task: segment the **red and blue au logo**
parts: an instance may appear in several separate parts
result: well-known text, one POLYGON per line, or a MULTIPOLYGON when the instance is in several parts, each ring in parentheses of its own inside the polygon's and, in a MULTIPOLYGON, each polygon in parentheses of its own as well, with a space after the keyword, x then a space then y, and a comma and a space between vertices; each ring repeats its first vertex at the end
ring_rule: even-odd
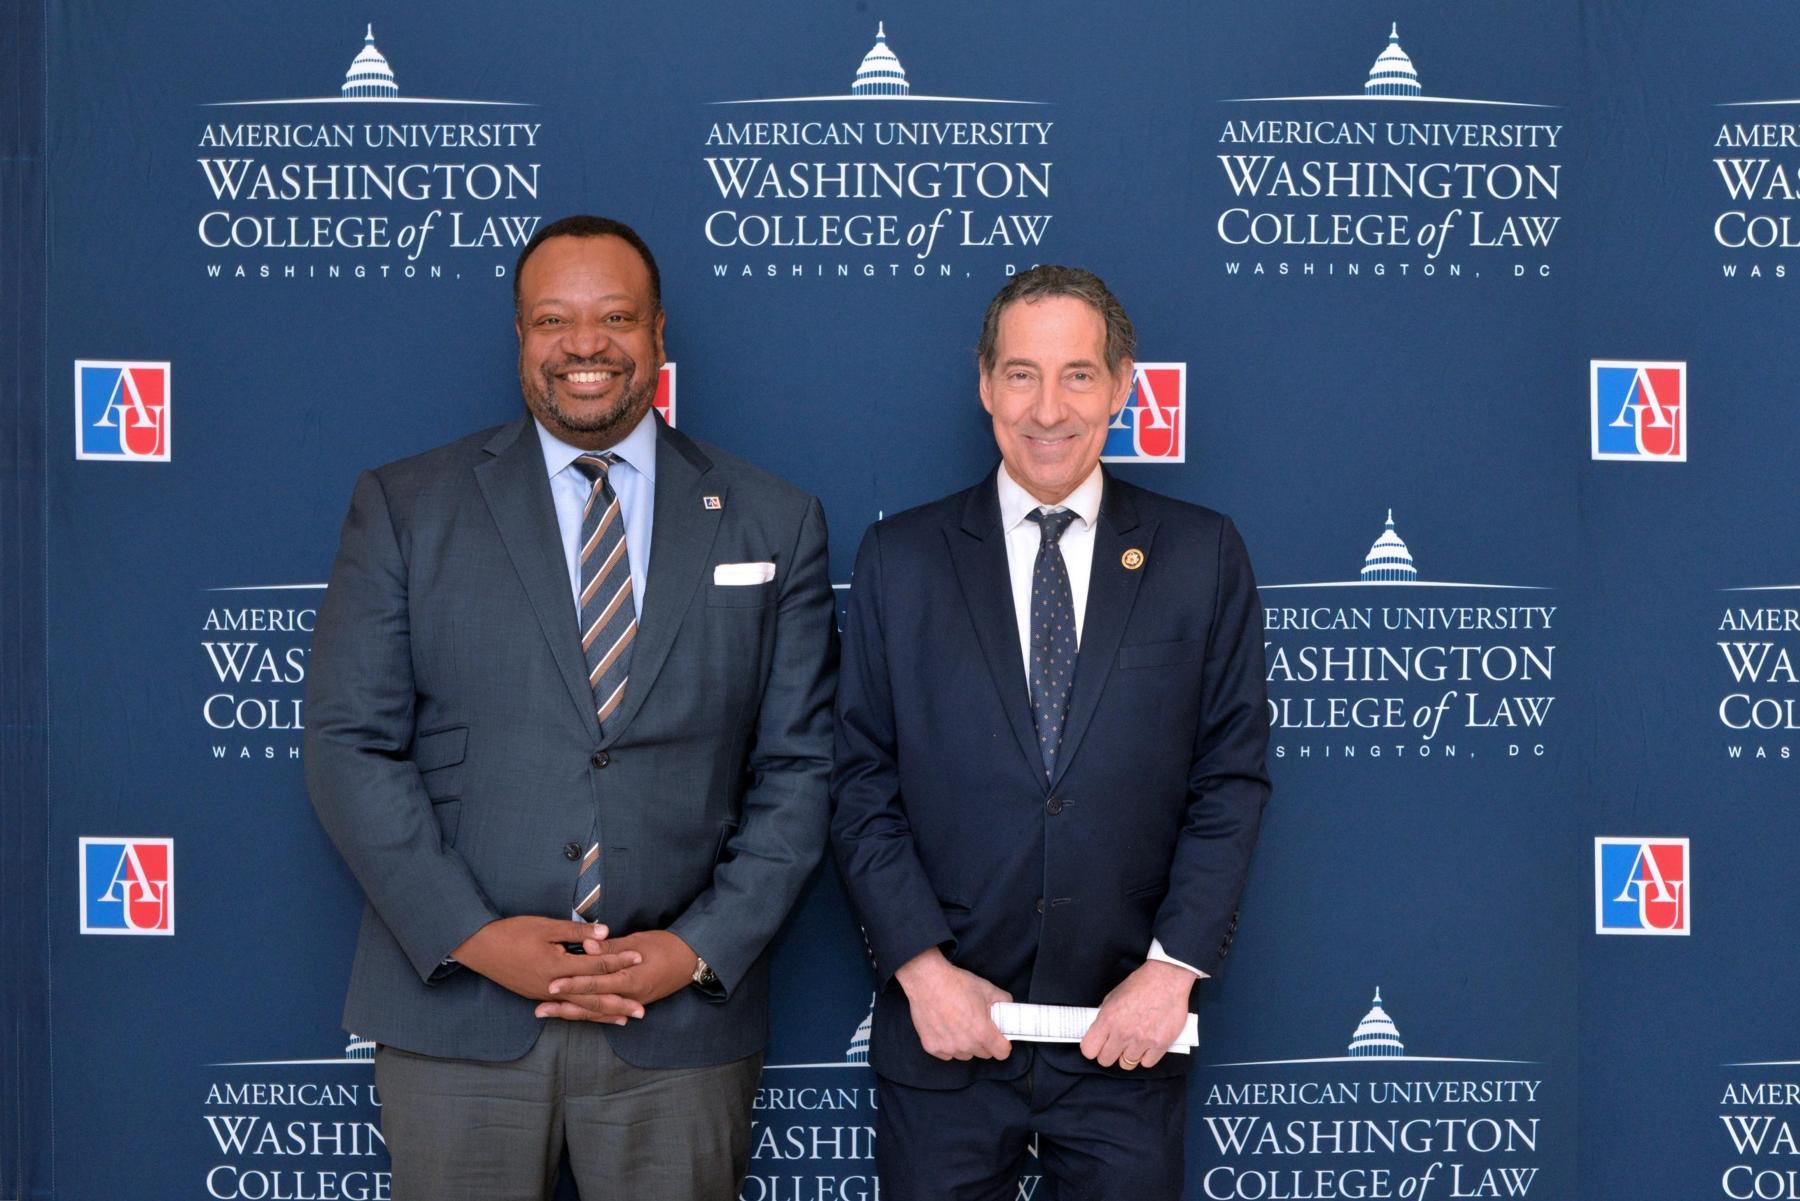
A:
POLYGON ((1665 462, 1685 462, 1687 455, 1686 404, 1686 363, 1677 361, 1635 361, 1593 360, 1590 367, 1592 458, 1596 460, 1665 462))
POLYGON ((1596 934, 1685 935, 1690 933, 1689 839, 1683 838, 1643 838, 1603 837, 1595 839, 1595 882, 1596 934))
POLYGON ((77 459, 152 462, 170 462, 170 363, 160 362, 76 360, 75 365, 75 393, 76 455, 77 459))
POLYGON ((81 905, 81 934, 173 935, 173 840, 166 838, 80 838, 79 844, 81 905))
POLYGON ((653 407, 670 427, 674 427, 676 423, 676 363, 666 361, 659 372, 658 385, 653 402, 653 407))
POLYGON ((1136 363, 1131 391, 1123 408, 1110 424, 1101 457, 1104 462, 1184 463, 1185 459, 1186 363, 1136 363))

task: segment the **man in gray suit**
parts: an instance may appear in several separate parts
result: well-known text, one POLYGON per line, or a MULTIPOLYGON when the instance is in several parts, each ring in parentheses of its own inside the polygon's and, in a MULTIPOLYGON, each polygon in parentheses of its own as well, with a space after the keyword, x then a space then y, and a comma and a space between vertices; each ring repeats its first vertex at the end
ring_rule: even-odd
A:
POLYGON ((734 1198, 748 1159, 749 1109, 767 1033, 768 945, 820 856, 825 835, 836 646, 823 514, 817 501, 750 465, 671 429, 651 409, 664 352, 660 281, 651 252, 626 225, 577 216, 544 227, 524 250, 514 277, 521 388, 528 413, 511 422, 359 477, 312 648, 305 769, 313 805, 368 898, 343 1020, 380 1045, 375 1068, 398 1201, 537 1199, 551 1194, 565 1148, 584 1198, 734 1198))

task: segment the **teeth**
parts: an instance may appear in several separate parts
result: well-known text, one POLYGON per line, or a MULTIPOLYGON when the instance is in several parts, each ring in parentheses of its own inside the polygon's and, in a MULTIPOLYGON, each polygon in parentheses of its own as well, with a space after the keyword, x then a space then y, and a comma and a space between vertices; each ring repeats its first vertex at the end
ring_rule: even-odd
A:
POLYGON ((571 382, 579 384, 592 384, 608 382, 616 373, 604 371, 584 371, 568 373, 565 378, 571 382))

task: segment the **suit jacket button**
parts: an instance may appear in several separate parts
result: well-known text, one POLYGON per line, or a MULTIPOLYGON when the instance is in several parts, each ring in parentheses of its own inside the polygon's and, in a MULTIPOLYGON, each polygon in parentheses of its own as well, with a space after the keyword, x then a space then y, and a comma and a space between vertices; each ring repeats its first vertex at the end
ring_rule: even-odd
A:
POLYGON ((1060 814, 1064 807, 1064 802, 1062 798, 1054 797, 1047 802, 1046 808, 1048 813, 1053 816, 1060 814))
POLYGON ((593 753, 590 760, 593 767, 599 769, 604 769, 610 764, 610 757, 608 752, 604 750, 600 750, 593 753))
POLYGON ((580 844, 576 842, 568 842, 563 847, 563 853, 566 859, 573 861, 579 860, 582 853, 582 849, 580 844))
POLYGON ((1038 914, 1043 914, 1045 910, 1044 898, 1038 897, 1035 903, 1035 909, 1038 914))

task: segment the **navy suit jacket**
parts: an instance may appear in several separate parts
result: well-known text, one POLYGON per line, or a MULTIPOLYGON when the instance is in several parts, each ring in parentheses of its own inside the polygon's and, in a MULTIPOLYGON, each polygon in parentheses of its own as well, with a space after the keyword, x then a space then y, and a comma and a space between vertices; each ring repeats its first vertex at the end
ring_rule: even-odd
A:
POLYGON ((625 1027, 602 1027, 615 1052, 640 1067, 725 1063, 757 1052, 766 1042, 767 947, 825 848, 836 645, 823 516, 817 500, 744 462, 658 423, 653 544, 627 693, 601 736, 541 446, 528 416, 507 425, 366 473, 358 481, 313 643, 304 767, 312 802, 368 899, 344 1014, 347 1027, 378 1042, 430 1055, 502 1061, 527 1052, 543 1027, 529 1001, 466 969, 443 970, 439 962, 486 921, 515 914, 568 918, 578 871, 566 848, 585 843, 599 813, 602 881, 599 919, 617 933, 670 928, 710 962, 721 982, 716 996, 685 987, 625 1027), (774 562, 774 580, 746 587, 715 584, 715 563, 774 562))
MULTIPOLYGON (((1267 722, 1262 636, 1250 563, 1234 525, 1221 514, 1135 487, 1108 474, 1105 480, 1081 643, 1055 776, 1046 781, 1034 731, 993 475, 967 491, 881 521, 866 534, 856 562, 840 679, 832 834, 836 855, 871 948, 880 982, 870 1054, 879 1074, 916 1087, 948 1088, 1023 1071, 1030 1057, 1016 1051, 1007 1061, 942 1062, 924 1053, 893 973, 930 946, 1026 1002, 1093 1006, 1143 962, 1154 937, 1172 957, 1214 974, 1225 956, 1269 784, 1265 769, 1267 722)), ((1071 1046, 1045 1046, 1041 1052, 1068 1070, 1101 1071, 1071 1046)), ((1152 1072, 1179 1074, 1191 1056, 1169 1054, 1152 1072)))

